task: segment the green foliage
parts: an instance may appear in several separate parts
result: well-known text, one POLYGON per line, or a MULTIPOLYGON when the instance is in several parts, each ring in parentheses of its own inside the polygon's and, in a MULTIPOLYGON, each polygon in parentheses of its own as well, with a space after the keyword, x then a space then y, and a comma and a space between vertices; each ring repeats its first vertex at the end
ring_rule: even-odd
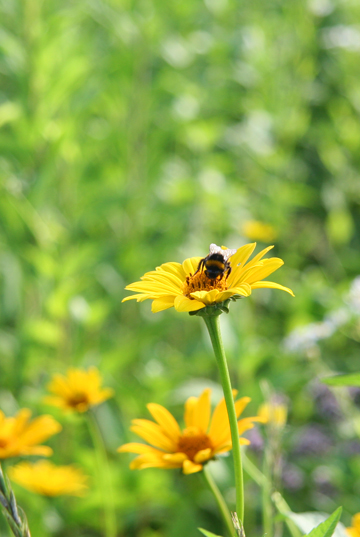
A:
POLYGON ((354 386, 359 387, 360 385, 360 373, 352 373, 354 374, 344 375, 338 375, 330 377, 324 378, 322 380, 323 383, 328 385, 331 386, 354 386))
POLYGON ((339 521, 342 511, 342 507, 340 507, 323 522, 313 529, 308 535, 310 537, 330 537, 332 536, 339 521))
MULTIPOLYGON (((358 288, 360 211, 359 150, 360 138, 358 64, 360 3, 328 0, 256 1, 216 0, 169 2, 117 0, 69 1, 2 0, 0 10, 0 408, 10 416, 20 407, 56 414, 42 402, 51 375, 73 366, 99 366, 106 385, 115 388, 116 397, 96 409, 107 449, 116 493, 118 533, 132 537, 185 537, 202 525, 223 534, 221 522, 198 477, 160 470, 129 471, 130 455, 115 453, 118 445, 135 439, 128 426, 133 418, 149 418, 145 405, 151 401, 165 405, 181 420, 184 400, 210 385, 220 398, 217 369, 201 319, 170 311, 152 315, 149 302, 121 304, 125 285, 164 262, 207 253, 211 242, 234 248, 256 239, 245 236, 244 224, 250 220, 262 221, 274 228, 274 254, 286 261, 274 280, 295 290, 296 299, 275 290, 255 290, 250 298, 232 303, 230 314, 220 316, 234 387, 252 398, 247 415, 254 415, 263 399, 259 381, 264 377, 289 404, 289 421, 282 439, 282 465, 279 487, 293 511, 332 511, 335 505, 344 505, 344 524, 357 512, 360 480, 357 390, 330 390, 318 380, 339 370, 348 375, 357 374, 360 333, 358 288)), ((32 535, 64 537, 101 534, 101 495, 94 479, 87 498, 47 500, 14 486, 19 502, 27 512, 32 535)), ((64 430, 52 442, 55 463, 80 465, 92 477, 96 473, 90 438, 82 421, 56 412, 64 430)), ((262 535, 260 489, 246 478, 247 535, 262 535)), ((231 463, 229 458, 218 461, 218 483, 233 508, 231 463)), ((247 455, 257 467, 261 467, 263 430, 260 426, 247 455)), ((257 252, 269 242, 260 240, 257 252)))
POLYGON ((200 532, 204 535, 206 536, 204 537, 221 537, 213 533, 202 528, 198 528, 200 532))

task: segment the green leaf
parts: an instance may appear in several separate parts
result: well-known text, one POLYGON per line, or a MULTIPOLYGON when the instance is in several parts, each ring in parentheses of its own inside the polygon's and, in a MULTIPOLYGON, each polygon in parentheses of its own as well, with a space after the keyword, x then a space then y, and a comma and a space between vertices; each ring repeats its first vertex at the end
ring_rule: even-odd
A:
POLYGON ((338 525, 342 509, 340 506, 332 515, 328 516, 322 513, 317 512, 295 513, 290 512, 285 515, 292 520, 303 533, 308 537, 331 537, 334 533, 334 537, 346 537, 346 532, 344 527, 340 522, 338 525))
POLYGON ((320 380, 324 383, 330 386, 360 386, 360 373, 354 373, 352 374, 340 375, 336 375, 331 377, 327 377, 320 380))
POLYGON ((202 528, 198 528, 199 531, 204 535, 206 536, 204 537, 222 537, 220 536, 219 536, 213 533, 202 528))
POLYGON ((340 507, 323 522, 314 528, 308 535, 310 537, 331 537, 333 534, 339 521, 342 511, 342 507, 340 507))

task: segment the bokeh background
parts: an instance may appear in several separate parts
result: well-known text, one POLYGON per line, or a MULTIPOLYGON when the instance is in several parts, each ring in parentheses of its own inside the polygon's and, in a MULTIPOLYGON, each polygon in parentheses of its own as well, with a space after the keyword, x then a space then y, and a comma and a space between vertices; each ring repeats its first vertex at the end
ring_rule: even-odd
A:
MULTIPOLYGON (((176 471, 151 470, 129 471, 130 455, 115 453, 119 444, 136 439, 128 430, 132 418, 147 417, 146 402, 162 403, 181 420, 184 400, 211 385, 214 403, 221 395, 216 366, 201 319, 172 311, 151 315, 150 303, 121 303, 126 285, 161 263, 206 254, 211 241, 232 248, 257 240, 257 251, 271 243, 285 264, 272 279, 295 290, 296 298, 275 290, 256 290, 250 298, 236 303, 221 320, 233 381, 241 394, 253 397, 247 415, 253 415, 264 398, 264 380, 289 406, 288 423, 283 435, 282 491, 293 511, 330 511, 343 504, 343 522, 349 526, 351 515, 359 510, 360 476, 359 391, 327 388, 318 379, 329 373, 359 371, 360 307, 359 229, 360 95, 360 4, 355 0, 262 1, 210 0, 167 2, 151 0, 104 0, 64 1, 3 0, 0 4, 2 26, 0 32, 0 407, 9 416, 25 405, 37 413, 52 412, 65 428, 52 442, 55 463, 76 463, 94 477, 94 453, 83 421, 56 413, 41 401, 52 373, 95 364, 117 395, 96 410, 108 450, 115 485, 119 535, 142 537, 178 537, 198 535, 197 526, 223 532, 216 508, 199 475, 184 476, 176 471)), ((86 498, 48 500, 15 487, 19 502, 27 512, 33 536, 102 536, 101 496, 95 477, 86 498)), ((260 489, 247 477, 246 492, 248 534, 261 534, 260 489)), ((230 457, 212 465, 214 474, 230 505, 234 499, 230 457)), ((253 463, 260 465, 264 430, 251 431, 253 446, 246 452, 253 463)))

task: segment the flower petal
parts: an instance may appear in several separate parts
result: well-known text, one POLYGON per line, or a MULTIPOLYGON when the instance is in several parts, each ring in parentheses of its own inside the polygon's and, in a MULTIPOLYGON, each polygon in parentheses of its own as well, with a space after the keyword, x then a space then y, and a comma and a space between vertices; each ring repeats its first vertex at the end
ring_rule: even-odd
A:
POLYGON ((170 308, 174 306, 174 297, 173 295, 171 296, 164 296, 160 298, 154 299, 152 303, 151 309, 153 313, 159 312, 170 308))
POLYGON ((170 462, 174 464, 178 464, 182 467, 182 463, 188 458, 186 454, 181 452, 176 452, 178 453, 171 454, 167 454, 163 455, 163 460, 166 461, 170 462))
POLYGON ((220 293, 221 292, 217 289, 213 289, 210 291, 197 291, 190 293, 191 296, 205 305, 210 305, 216 302, 217 298, 220 293))
POLYGON ((184 271, 186 275, 193 274, 195 273, 202 258, 200 257, 192 257, 194 258, 189 258, 185 260, 182 264, 184 271))
POLYGON ((202 464, 196 464, 189 460, 185 460, 183 463, 183 473, 187 475, 201 471, 203 468, 202 464))
POLYGON ((184 296, 178 296, 175 298, 174 305, 175 309, 179 312, 185 312, 196 311, 201 309, 205 307, 205 304, 196 300, 191 300, 184 296))
POLYGON ((130 429, 150 444, 163 450, 172 452, 175 451, 176 444, 164 434, 160 426, 153 422, 149 420, 141 419, 132 420, 132 425, 130 429))
POLYGON ((206 434, 208 428, 210 417, 211 410, 210 399, 211 390, 209 388, 205 389, 197 400, 195 408, 194 407, 193 424, 194 426, 199 428, 202 432, 206 434))
POLYGON ((271 258, 271 259, 263 261, 261 266, 255 266, 254 268, 250 269, 243 281, 245 281, 250 284, 260 281, 268 276, 281 267, 284 263, 283 259, 275 258, 271 258))
POLYGON ((188 427, 193 427, 195 424, 194 418, 195 414, 195 410, 197 403, 197 398, 193 396, 187 399, 185 403, 185 407, 184 420, 187 428, 188 427))
POLYGON ((147 407, 152 416, 162 429, 165 434, 170 437, 173 441, 177 442, 181 432, 180 428, 177 422, 171 413, 167 409, 160 405, 155 403, 148 403, 147 407))
POLYGON ((266 281, 260 281, 262 282, 257 282, 253 284, 251 284, 252 289, 269 288, 282 290, 288 293, 292 296, 294 297, 295 296, 292 290, 288 288, 274 282, 266 281))
POLYGON ((239 248, 235 254, 231 256, 229 260, 232 268, 232 272, 228 278, 228 283, 231 288, 234 284, 234 281, 238 281, 240 275, 244 268, 244 266, 247 261, 256 247, 256 243, 251 243, 243 246, 239 248))
POLYGON ((158 450, 157 449, 145 444, 132 442, 133 443, 128 443, 123 445, 118 448, 117 449, 118 452, 123 453, 133 453, 137 454, 152 453, 158 453, 159 455, 163 455, 163 452, 158 450))
POLYGON ((212 450, 211 448, 208 448, 198 451, 194 457, 194 461, 197 463, 202 463, 212 458, 212 450))

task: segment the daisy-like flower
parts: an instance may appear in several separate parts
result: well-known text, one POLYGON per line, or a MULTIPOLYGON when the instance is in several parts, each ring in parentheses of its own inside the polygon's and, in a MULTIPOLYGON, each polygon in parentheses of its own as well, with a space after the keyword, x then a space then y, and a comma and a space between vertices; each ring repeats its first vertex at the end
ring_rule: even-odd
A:
POLYGON ((33 464, 27 462, 23 462, 13 467, 9 468, 8 473, 10 479, 30 491, 46 496, 52 497, 62 495, 82 496, 86 491, 88 478, 80 470, 73 466, 57 466, 46 460, 41 460, 33 464))
POLYGON ((274 400, 272 401, 261 405, 258 411, 258 415, 264 419, 264 422, 276 428, 282 428, 285 426, 287 418, 287 406, 278 401, 274 400))
MULTIPOLYGON (((142 469, 152 467, 169 469, 182 468, 184 474, 191 474, 201 471, 205 463, 219 455, 231 450, 232 446, 230 427, 224 398, 217 404, 211 419, 210 389, 205 389, 199 397, 191 397, 186 401, 184 419, 186 427, 182 431, 177 422, 170 412, 162 406, 151 402, 147 407, 155 422, 144 419, 133 419, 131 430, 150 444, 136 443, 128 443, 118 448, 118 452, 128 452, 140 455, 130 463, 130 469, 142 469)), ((253 428, 255 421, 263 422, 261 417, 249 417, 238 420, 238 431, 240 436, 247 430, 253 428)), ((239 417, 251 399, 244 396, 235 402, 236 416, 239 417)), ((250 441, 244 438, 240 438, 240 443, 248 445, 250 441)), ((238 392, 233 389, 233 396, 238 392)))
POLYGON ((353 516, 352 521, 352 526, 346 528, 346 531, 349 536, 350 537, 360 537, 360 513, 358 513, 353 516))
POLYGON ((210 245, 210 254, 204 260, 214 254, 221 257, 219 266, 223 265, 223 272, 214 278, 207 276, 203 263, 199 267, 202 257, 195 257, 187 259, 181 264, 176 262, 168 262, 141 277, 141 281, 129 285, 125 288, 137 294, 126 297, 123 301, 135 299, 139 302, 149 299, 153 300, 152 305, 152 312, 158 312, 173 307, 180 312, 194 312, 211 305, 223 302, 231 298, 249 297, 253 289, 264 288, 273 288, 283 290, 294 296, 292 290, 277 283, 262 280, 268 276, 283 265, 283 260, 279 258, 261 259, 273 246, 267 247, 248 262, 251 255, 257 243, 251 243, 243 246, 237 250, 229 250, 223 247, 219 247, 214 244, 210 245))
POLYGON ((44 441, 61 430, 61 425, 55 420, 51 416, 45 415, 36 418, 31 421, 31 411, 28 409, 21 409, 16 416, 7 418, 0 409, 0 460, 12 457, 24 455, 33 455, 50 456, 53 450, 47 446, 39 445, 44 441))
POLYGON ((94 366, 87 371, 73 368, 68 370, 66 376, 59 374, 55 374, 48 386, 48 390, 55 396, 48 396, 44 398, 44 402, 68 411, 73 411, 81 413, 85 412, 91 407, 99 404, 113 396, 113 390, 109 388, 101 388, 102 379, 98 370, 94 366))

